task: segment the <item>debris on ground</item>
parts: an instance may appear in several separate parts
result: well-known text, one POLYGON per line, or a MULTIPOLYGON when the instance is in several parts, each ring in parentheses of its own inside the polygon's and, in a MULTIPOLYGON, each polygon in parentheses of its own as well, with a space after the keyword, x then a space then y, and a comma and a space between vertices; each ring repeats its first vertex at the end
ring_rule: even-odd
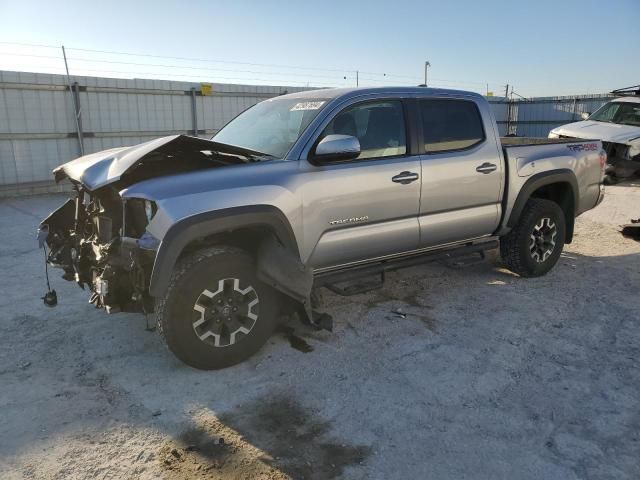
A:
POLYGON ((636 219, 632 219, 629 224, 621 225, 621 232, 623 236, 631 238, 640 241, 640 218, 636 219))
POLYGON ((315 349, 308 342, 301 337, 295 334, 295 329, 288 325, 283 325, 279 327, 279 330, 289 342, 290 346, 295 349, 301 352, 306 353, 312 352, 315 349))

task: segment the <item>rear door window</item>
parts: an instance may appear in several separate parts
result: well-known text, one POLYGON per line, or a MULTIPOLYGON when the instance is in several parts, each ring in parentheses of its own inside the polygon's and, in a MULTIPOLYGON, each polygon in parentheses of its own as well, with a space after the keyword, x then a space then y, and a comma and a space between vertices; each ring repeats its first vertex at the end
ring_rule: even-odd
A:
POLYGON ((452 151, 469 148, 482 142, 485 138, 480 112, 474 102, 463 100, 420 100, 420 106, 423 128, 424 148, 427 153, 452 151))

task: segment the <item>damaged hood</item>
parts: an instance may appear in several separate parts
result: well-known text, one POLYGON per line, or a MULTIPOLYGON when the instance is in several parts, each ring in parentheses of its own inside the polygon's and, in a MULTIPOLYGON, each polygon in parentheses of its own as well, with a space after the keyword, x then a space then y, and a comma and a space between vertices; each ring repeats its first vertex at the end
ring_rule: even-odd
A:
POLYGON ((597 139, 602 141, 615 143, 628 144, 633 140, 640 138, 640 127, 627 125, 586 120, 561 126, 552 130, 553 133, 573 137, 587 139, 597 139))
POLYGON ((62 165, 53 170, 56 182, 66 178, 79 182, 89 190, 95 190, 118 181, 127 173, 131 172, 144 161, 153 159, 155 165, 149 169, 157 170, 157 175, 147 173, 147 177, 213 167, 246 163, 265 155, 253 151, 187 135, 173 135, 159 138, 134 146, 109 149, 83 156, 62 165), (164 163, 160 169, 156 163, 159 159, 164 163), (171 168, 167 168, 168 162, 171 168))

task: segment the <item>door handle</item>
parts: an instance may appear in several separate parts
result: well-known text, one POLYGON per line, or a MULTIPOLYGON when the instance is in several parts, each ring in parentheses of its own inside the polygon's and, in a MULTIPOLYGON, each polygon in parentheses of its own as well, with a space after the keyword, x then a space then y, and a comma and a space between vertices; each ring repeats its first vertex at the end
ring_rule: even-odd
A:
POLYGON ((405 185, 417 180, 418 180, 419 176, 418 174, 413 172, 408 171, 404 171, 395 176, 391 178, 393 182, 398 183, 405 185))
POLYGON ((486 162, 476 168, 476 171, 480 173, 487 174, 488 174, 496 170, 497 170, 497 166, 494 164, 487 162, 486 162))

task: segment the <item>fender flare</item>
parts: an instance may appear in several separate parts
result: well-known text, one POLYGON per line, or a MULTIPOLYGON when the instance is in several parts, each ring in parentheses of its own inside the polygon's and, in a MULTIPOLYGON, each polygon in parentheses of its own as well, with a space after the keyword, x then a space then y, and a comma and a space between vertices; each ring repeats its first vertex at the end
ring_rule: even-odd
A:
POLYGON ((266 227, 271 229, 279 241, 299 259, 299 251, 297 242, 290 224, 284 214, 278 208, 268 205, 252 205, 250 206, 235 207, 197 214, 183 219, 171 226, 162 240, 157 251, 149 283, 149 291, 150 295, 157 298, 163 295, 169 285, 169 281, 176 262, 186 246, 193 241, 215 234, 247 227, 266 227))
POLYGON ((578 183, 574 172, 568 169, 560 169, 536 174, 527 180, 519 192, 506 225, 511 228, 517 224, 525 205, 535 191, 544 186, 556 183, 568 183, 572 191, 574 203, 574 210, 572 218, 567 218, 566 221, 572 224, 575 218, 579 203, 578 192, 579 194, 578 183))

